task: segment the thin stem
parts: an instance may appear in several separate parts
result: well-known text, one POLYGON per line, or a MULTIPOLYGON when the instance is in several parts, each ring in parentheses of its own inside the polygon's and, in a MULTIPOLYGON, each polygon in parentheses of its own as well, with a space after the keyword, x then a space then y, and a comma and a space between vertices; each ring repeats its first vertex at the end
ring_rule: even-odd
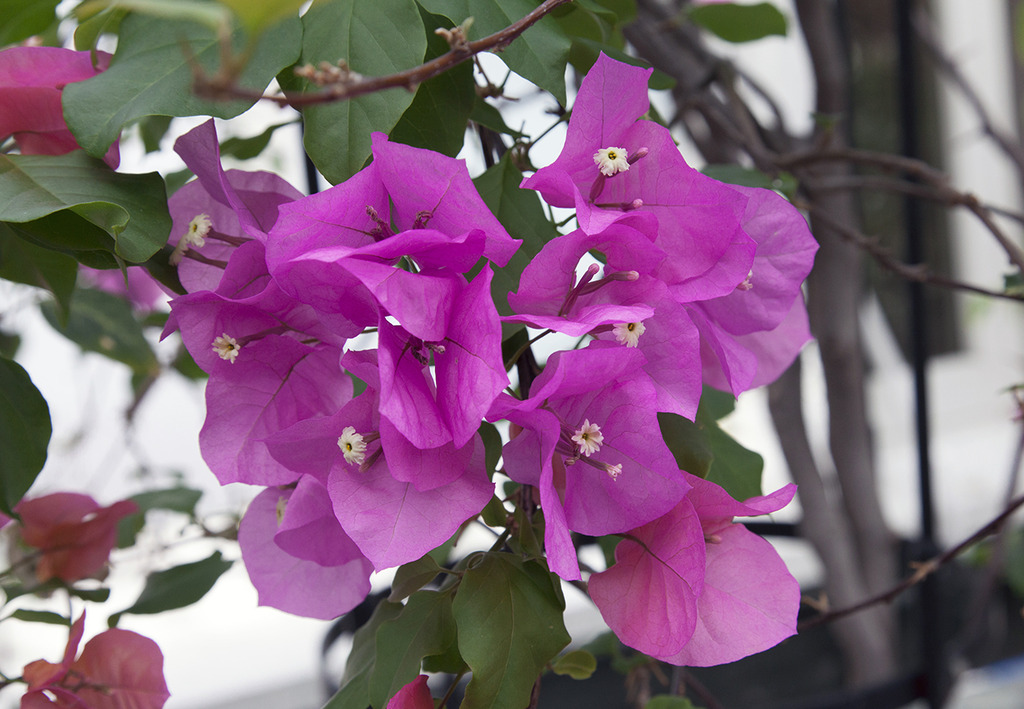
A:
POLYGON ((206 98, 224 99, 245 98, 256 100, 260 99, 295 108, 337 102, 388 89, 399 88, 413 90, 420 84, 483 52, 503 49, 526 30, 554 10, 573 0, 547 0, 523 17, 507 27, 484 38, 455 47, 443 55, 411 69, 384 76, 355 78, 317 92, 305 93, 286 92, 281 96, 270 96, 243 88, 232 83, 226 85, 215 76, 211 77, 197 74, 195 81, 196 93, 206 98))
POLYGON ((975 544, 1000 530, 1011 515, 1024 505, 1024 494, 1014 499, 1000 514, 963 541, 945 552, 917 565, 913 574, 891 588, 848 607, 827 612, 800 624, 797 628, 801 631, 837 620, 876 605, 888 603, 907 590, 916 585, 975 544))

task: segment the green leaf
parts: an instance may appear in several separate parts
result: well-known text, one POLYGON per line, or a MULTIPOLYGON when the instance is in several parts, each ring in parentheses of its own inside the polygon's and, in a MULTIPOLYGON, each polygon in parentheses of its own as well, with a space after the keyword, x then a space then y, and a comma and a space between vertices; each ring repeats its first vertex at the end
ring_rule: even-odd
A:
POLYGON ((133 605, 109 618, 108 625, 113 628, 123 614, 153 614, 184 607, 198 601, 210 590, 221 575, 231 568, 232 562, 223 560, 222 555, 218 550, 209 557, 200 561, 181 565, 165 570, 152 573, 148 576, 143 591, 133 605))
POLYGON ((645 709, 701 709, 690 702, 688 698, 679 696, 667 695, 657 695, 649 700, 645 706, 645 709))
POLYGON ((0 18, 4 18, 0 24, 0 47, 14 44, 45 31, 56 21, 56 8, 60 0, 0 0, 0 18))
POLYGON ((730 164, 716 164, 705 166, 701 171, 706 175, 722 182, 745 186, 769 189, 778 191, 790 198, 795 195, 797 187, 797 180, 791 173, 785 172, 774 178, 756 169, 730 164))
POLYGON ((706 479, 719 485, 737 500, 743 500, 762 494, 761 479, 763 468, 763 458, 758 454, 745 448, 728 434, 716 425, 709 425, 708 430, 708 440, 714 455, 714 461, 706 479))
MULTIPOLYGON (((551 17, 544 17, 503 50, 500 56, 509 68, 549 92, 564 106, 566 102, 565 83, 565 71, 571 42, 557 22, 551 17)), ((474 20, 469 33, 470 40, 480 39, 505 28, 524 17, 537 6, 529 0, 421 0, 421 4, 430 12, 447 17, 453 25, 458 25, 471 16, 474 20)))
POLYGON ((39 246, 18 236, 15 231, 6 224, 0 222, 0 277, 11 281, 44 288, 52 294, 57 302, 61 321, 66 322, 71 296, 77 276, 78 262, 70 256, 39 246))
POLYGON ((537 195, 533 191, 520 189, 522 174, 512 162, 511 153, 507 153, 498 163, 473 181, 488 208, 492 211, 509 233, 523 242, 506 266, 495 270, 492 286, 492 295, 500 315, 511 315, 512 311, 508 305, 507 293, 518 290, 520 277, 524 268, 539 252, 545 243, 556 237, 558 233, 546 216, 537 195))
POLYGON ((703 426, 675 414, 661 412, 657 414, 663 438, 676 460, 678 466, 683 470, 699 477, 706 478, 712 466, 713 455, 707 433, 703 426))
MULTIPOLYGON (((104 34, 116 34, 121 22, 128 12, 125 8, 118 7, 110 7, 86 19, 78 11, 79 23, 74 32, 74 48, 80 51, 96 49, 99 38, 104 34)), ((81 6, 75 10, 80 10, 81 6)))
POLYGON ((422 657, 443 654, 456 642, 456 630, 452 610, 452 594, 432 591, 419 591, 410 597, 402 612, 395 618, 381 624, 377 635, 375 664, 369 683, 371 705, 376 709, 383 709, 394 694, 418 675, 422 657))
POLYGON ((86 21, 110 9, 125 10, 164 20, 185 21, 203 24, 215 31, 230 24, 231 13, 222 6, 202 0, 93 0, 81 4, 74 12, 78 18, 86 21))
POLYGON ((85 350, 96 352, 128 365, 137 372, 156 372, 159 368, 159 363, 152 349, 143 334, 141 326, 134 316, 130 304, 124 299, 112 294, 92 289, 77 289, 72 297, 70 313, 65 325, 61 325, 53 303, 44 303, 41 309, 50 324, 59 332, 85 350))
POLYGON ((377 606, 369 621, 357 630, 353 636, 353 644, 346 665, 340 690, 324 705, 323 709, 365 709, 370 705, 369 692, 369 681, 374 668, 376 652, 377 633, 382 624, 398 616, 404 608, 401 604, 382 601, 377 606))
MULTIPOLYGON (((303 29, 301 63, 335 62, 344 58, 352 70, 366 76, 388 75, 420 65, 428 44, 419 10, 414 0, 316 0, 302 18, 303 29)), ((400 90, 387 90, 355 98, 307 108, 303 111, 305 121, 304 140, 307 152, 321 173, 333 184, 344 181, 361 169, 371 152, 371 133, 375 131, 390 132, 414 99, 414 94, 400 90)), ((318 90, 289 71, 278 76, 282 86, 291 90, 318 90)))
POLYGON ((104 603, 109 599, 110 593, 110 589, 105 587, 90 589, 86 589, 70 586, 63 587, 69 595, 79 598, 82 600, 95 603, 104 603))
POLYGON ((767 2, 753 5, 741 5, 729 3, 696 6, 687 11, 687 15, 692 21, 726 41, 736 43, 749 42, 773 35, 785 36, 787 32, 787 22, 785 16, 775 7, 767 2))
POLYGON ((242 160, 250 159, 257 156, 266 148, 277 129, 285 126, 294 125, 294 121, 289 121, 270 126, 259 135, 246 138, 231 138, 221 143, 220 148, 221 156, 230 156, 242 160))
POLYGON ((114 172, 101 162, 77 151, 63 155, 0 155, 0 222, 18 223, 18 229, 43 246, 74 255, 81 251, 108 251, 129 262, 144 262, 165 244, 171 227, 163 181, 158 173, 132 174, 114 172))
POLYGON ((144 525, 146 513, 151 510, 158 509, 168 510, 192 516, 196 506, 203 493, 199 490, 183 487, 174 487, 169 489, 149 491, 135 495, 129 498, 139 506, 139 511, 121 519, 118 525, 118 537, 117 544, 118 548, 125 548, 134 544, 135 538, 144 525))
POLYGON ((474 103, 469 119, 473 122, 486 127, 498 133, 509 135, 517 139, 524 137, 524 134, 509 127, 505 122, 499 110, 480 96, 475 96, 474 103))
POLYGON ((299 9, 307 0, 219 0, 219 2, 231 8, 239 18, 250 34, 256 36, 281 21, 291 16, 297 18, 299 9))
POLYGON ((143 141, 144 147, 147 154, 161 150, 161 143, 167 132, 173 119, 171 116, 148 116, 141 119, 138 124, 139 134, 143 141))
MULTIPOLYGON (((238 115, 254 104, 253 98, 225 101, 201 99, 193 91, 193 61, 209 76, 218 70, 220 50, 214 29, 199 23, 132 14, 122 19, 117 50, 108 70, 90 79, 69 85, 63 93, 65 119, 80 144, 93 156, 102 156, 124 126, 148 115, 186 116, 205 115, 226 118, 238 115)), ((276 25, 263 36, 237 81, 241 88, 252 91, 263 91, 278 71, 296 61, 300 42, 300 24, 297 20, 276 25)), ((240 30, 234 33, 235 45, 241 45, 244 33, 240 30)))
POLYGON ((585 680, 592 676, 596 670, 597 662, 594 655, 588 651, 580 649, 572 651, 559 657, 553 665, 553 670, 556 674, 569 676, 577 680, 585 680))
POLYGON ((35 622, 49 624, 71 626, 70 620, 66 617, 54 612, 23 609, 17 609, 9 617, 28 622, 35 622))
POLYGON ((13 508, 29 489, 45 463, 52 430, 47 402, 32 382, 27 372, 17 362, 0 357, 0 440, 4 440, 3 453, 0 457, 0 509, 9 515, 13 513, 13 508))
POLYGON ((478 429, 485 446, 485 463, 488 477, 492 477, 497 468, 502 452, 502 444, 501 437, 494 425, 484 421, 478 429))
POLYGON ((429 555, 425 555, 419 559, 399 567, 391 584, 392 590, 388 599, 393 602, 399 602, 420 589, 435 578, 442 570, 438 563, 429 555))
POLYGON ((452 607, 457 625, 459 650, 473 672, 462 708, 519 709, 528 705, 533 684, 545 665, 571 640, 563 624, 564 601, 557 583, 543 566, 535 561, 524 561, 508 553, 486 553, 479 556, 466 572, 452 607))
MULTIPOLYGON (((414 100, 390 133, 390 138, 397 142, 428 149, 454 157, 461 151, 470 114, 476 99, 476 94, 472 62, 464 62, 425 82, 418 87, 414 100)), ((423 62, 429 61, 450 51, 449 43, 432 32, 436 27, 448 27, 444 18, 421 11, 423 22, 427 30, 428 46, 423 62)))

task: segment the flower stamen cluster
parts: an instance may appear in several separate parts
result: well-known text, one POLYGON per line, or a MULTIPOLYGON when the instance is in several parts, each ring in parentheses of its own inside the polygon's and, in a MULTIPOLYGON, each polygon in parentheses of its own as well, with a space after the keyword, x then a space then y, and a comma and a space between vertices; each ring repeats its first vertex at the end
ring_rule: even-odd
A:
POLYGON ((169 258, 169 263, 176 266, 180 264, 182 259, 190 248, 202 248, 206 243, 205 238, 212 228, 212 222, 208 214, 202 213, 197 215, 192 219, 186 232, 179 240, 169 258))
POLYGON ((212 347, 213 351, 222 359, 234 364, 242 347, 235 338, 231 337, 228 333, 224 333, 213 340, 212 347))
POLYGON ((624 148, 611 146, 609 147, 600 149, 594 154, 593 158, 602 175, 610 177, 620 172, 624 172, 628 170, 630 165, 627 152, 624 148))
POLYGON ((366 450, 367 444, 364 436, 356 432, 355 428, 351 426, 346 426, 343 430, 341 435, 338 439, 338 446, 342 450, 345 461, 350 464, 361 465, 366 461, 366 450))

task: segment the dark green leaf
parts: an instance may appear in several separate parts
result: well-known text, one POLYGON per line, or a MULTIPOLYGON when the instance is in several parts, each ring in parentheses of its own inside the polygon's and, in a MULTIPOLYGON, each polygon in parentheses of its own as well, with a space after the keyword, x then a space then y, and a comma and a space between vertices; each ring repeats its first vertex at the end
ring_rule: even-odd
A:
MULTIPOLYGON (((153 115, 181 116, 204 115, 227 118, 240 114, 254 104, 252 99, 221 101, 202 99, 195 95, 192 62, 197 62, 209 76, 218 69, 220 50, 213 28, 194 22, 158 18, 132 13, 121 21, 117 51, 108 70, 91 79, 69 85, 63 93, 65 119, 81 145, 92 155, 100 157, 117 138, 122 128, 144 116, 153 115)), ((300 43, 300 26, 297 20, 280 23, 263 36, 237 82, 240 87, 255 91, 263 91, 276 73, 296 60, 300 43)), ((234 34, 236 48, 242 46, 244 32, 240 30, 234 34)))
POLYGON ((266 148, 277 129, 294 124, 290 121, 269 126, 268 128, 258 135, 246 138, 233 137, 220 144, 220 151, 222 156, 231 156, 241 160, 246 160, 257 156, 266 148))
POLYGON ((392 582, 392 589, 388 599, 393 602, 399 602, 432 581, 442 570, 438 563, 428 554, 415 561, 410 562, 399 567, 392 582))
POLYGON ((452 594, 432 591, 419 591, 411 596, 399 616, 382 624, 377 634, 375 663, 369 684, 371 705, 376 709, 383 709, 394 694, 418 675, 422 657, 444 654, 456 641, 455 621, 452 615, 452 594))
POLYGON ((105 587, 90 589, 84 589, 70 586, 66 588, 67 593, 82 600, 95 603, 102 603, 108 601, 110 594, 110 589, 105 587))
POLYGON ((8 332, 0 329, 0 356, 9 359, 13 360, 21 344, 21 336, 16 333, 8 332))
POLYGON ((483 422, 478 430, 485 445, 485 463, 489 478, 493 476, 493 472, 496 471, 502 452, 502 444, 501 437, 494 425, 487 422, 483 422))
POLYGON ((80 51, 95 49, 100 36, 107 33, 116 33, 122 20, 128 14, 126 9, 114 6, 85 19, 81 19, 74 33, 74 48, 80 51))
POLYGON ((168 510, 188 515, 193 515, 197 504, 201 498, 202 490, 184 487, 175 487, 162 490, 154 490, 134 495, 130 499, 138 505, 141 512, 157 509, 168 510))
POLYGON ((138 124, 140 137, 142 138, 146 153, 151 153, 161 150, 161 143, 168 130, 173 119, 171 116, 154 115, 142 118, 138 124))
POLYGON ((507 525, 508 521, 508 513, 501 501, 494 495, 481 512, 481 516, 484 523, 491 527, 502 527, 507 525))
POLYGON ((0 222, 0 278, 44 288, 52 294, 57 302, 61 321, 66 322, 71 296, 77 276, 78 262, 72 257, 37 245, 18 236, 14 230, 6 224, 0 222))
MULTIPOLYGON (((561 105, 565 105, 565 71, 570 45, 569 39, 553 18, 545 17, 505 48, 499 56, 514 71, 554 95, 561 105)), ((480 39, 507 27, 531 12, 537 6, 529 0, 421 0, 421 4, 431 13, 447 17, 451 22, 451 26, 458 25, 471 16, 474 21, 468 34, 471 40, 480 39)))
POLYGON ((116 173, 102 162, 77 151, 63 155, 0 155, 0 222, 16 223, 38 243, 56 250, 72 253, 79 251, 108 251, 129 262, 143 262, 165 244, 171 227, 163 181, 158 173, 138 174, 116 173))
POLYGON ((577 680, 586 680, 596 671, 597 662, 595 656, 588 651, 581 649, 572 651, 561 656, 554 662, 552 670, 557 674, 569 676, 577 680))
POLYGON ((71 622, 68 618, 57 613, 46 611, 40 611, 24 609, 17 609, 9 617, 28 622, 34 622, 58 625, 70 626, 71 622))
POLYGON ((524 561, 508 553, 487 553, 479 556, 466 572, 453 605, 458 632, 458 648, 473 672, 462 708, 519 709, 528 705, 533 684, 545 665, 571 640, 563 625, 564 600, 550 573, 537 561, 524 561))
MULTIPOLYGON (((520 276, 524 268, 539 252, 544 244, 557 236, 557 231, 545 215, 539 199, 533 191, 520 189, 522 174, 511 161, 511 154, 506 154, 498 163, 473 181, 486 204, 513 237, 522 240, 522 244, 505 267, 496 269, 492 284, 492 295, 500 315, 512 315, 507 300, 507 293, 518 290, 520 276)), ((516 327, 512 324, 508 330, 503 329, 506 335, 516 327)))
POLYGON ((107 623, 112 627, 116 625, 121 615, 128 613, 135 614, 153 614, 184 607, 198 601, 210 590, 221 575, 231 568, 232 562, 223 560, 221 553, 217 550, 209 557, 203 560, 152 573, 147 578, 144 589, 134 604, 128 608, 111 616, 107 623))
POLYGON ((704 5, 692 8, 686 13, 691 20, 724 40, 735 43, 749 42, 773 35, 785 36, 787 31, 786 17, 775 7, 767 2, 751 5, 741 5, 729 3, 704 5))
POLYGON ((509 127, 505 122, 499 110, 480 96, 476 96, 474 102, 473 108, 470 114, 470 120, 478 124, 486 127, 498 133, 509 135, 517 139, 525 136, 522 133, 509 127))
MULTIPOLYGON (((581 73, 585 73, 597 60, 599 53, 603 52, 610 57, 622 62, 643 68, 651 68, 648 63, 625 52, 623 48, 605 43, 598 42, 585 38, 579 38, 574 43, 574 65, 581 73), (585 57, 585 62, 581 63, 580 57, 585 57)), ((649 87, 653 90, 670 90, 677 84, 673 78, 659 70, 655 68, 649 80, 649 87)))
POLYGON ((55 10, 60 0, 0 0, 0 48, 17 43, 34 35, 40 34, 47 30, 56 20, 55 10))
POLYGON ((790 198, 795 194, 797 186, 796 178, 792 174, 785 172, 774 178, 758 170, 730 164, 706 165, 701 171, 706 175, 722 182, 752 187, 758 187, 778 191, 790 198))
POLYGON ((657 413, 658 420, 665 443, 673 454, 679 467, 683 470, 699 477, 706 478, 712 466, 713 455, 707 433, 702 425, 688 420, 678 415, 669 413, 657 413))
POLYGON ((716 425, 709 425, 707 430, 708 438, 714 457, 714 461, 706 479, 719 485, 737 500, 742 500, 762 494, 761 477, 763 470, 763 458, 758 454, 745 448, 728 434, 716 425))
POLYGON ((369 692, 369 681, 375 664, 377 632, 383 623, 398 616, 404 608, 401 604, 381 601, 374 610, 373 614, 369 621, 354 633, 352 649, 349 655, 339 691, 324 705, 323 709, 365 709, 370 705, 369 692))
MULTIPOLYGON (((303 31, 301 63, 335 62, 344 58, 352 70, 366 76, 386 75, 414 67, 421 63, 427 44, 420 12, 414 0, 317 0, 302 18, 303 31)), ((303 111, 305 122, 304 140, 307 151, 320 172, 333 184, 342 182, 359 170, 370 155, 372 131, 390 132, 415 97, 408 91, 390 90, 308 108, 303 111)), ((283 72, 278 78, 283 87, 292 90, 317 90, 307 82, 299 79, 291 72, 283 72)))
POLYGON ((704 421, 718 421, 734 411, 736 401, 734 396, 730 393, 705 386, 702 392, 698 414, 698 419, 704 421))
POLYGON ((48 446, 52 431, 48 405, 23 368, 12 360, 0 358, 0 440, 4 440, 3 453, 0 457, 0 509, 9 515, 13 513, 13 508, 29 489, 46 461, 48 446))
POLYGON ((139 506, 138 512, 121 519, 118 525, 118 548, 125 548, 134 544, 135 538, 144 525, 146 512, 155 509, 162 509, 182 513, 190 516, 194 514, 195 507, 202 495, 201 491, 194 489, 182 487, 176 487, 163 490, 154 490, 135 495, 129 498, 139 506))
POLYGON ((47 303, 42 306, 43 314, 55 329, 87 351, 94 351, 128 365, 137 372, 153 372, 158 370, 159 364, 153 351, 143 334, 141 326, 134 316, 130 304, 124 299, 102 291, 87 289, 79 289, 73 294, 70 313, 66 325, 61 326, 53 303, 47 303))
MULTIPOLYGON (((390 133, 390 138, 397 142, 432 150, 454 157, 459 153, 463 146, 467 123, 476 98, 472 62, 464 62, 418 86, 414 100, 390 133)), ((444 18, 421 11, 423 22, 427 30, 428 46, 424 61, 428 61, 449 52, 450 47, 443 38, 433 33, 434 28, 448 26, 444 18)))

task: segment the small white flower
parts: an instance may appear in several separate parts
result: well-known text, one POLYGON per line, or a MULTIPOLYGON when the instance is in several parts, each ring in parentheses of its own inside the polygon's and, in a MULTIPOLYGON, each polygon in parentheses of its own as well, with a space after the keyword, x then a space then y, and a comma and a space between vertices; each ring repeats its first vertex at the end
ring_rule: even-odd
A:
POLYGON ((600 451, 604 436, 598 424, 590 424, 589 419, 585 419, 584 423, 574 434, 570 439, 578 445, 582 455, 589 457, 594 453, 600 451))
POLYGON ((241 347, 235 339, 225 333, 213 340, 212 348, 220 358, 233 364, 238 356, 241 347))
POLYGON ((616 464, 614 465, 606 465, 605 469, 608 474, 613 480, 613 481, 617 481, 619 476, 622 472, 622 464, 616 464))
POLYGON ((615 324, 612 331, 618 343, 626 345, 629 349, 638 347, 639 338, 643 335, 646 329, 642 322, 631 322, 615 324))
POLYGON ((629 169, 629 163, 627 157, 627 152, 624 148, 611 146, 598 150, 593 157, 594 161, 598 166, 602 174, 609 177, 629 169))
POLYGON ((179 240, 169 259, 171 265, 178 265, 181 261, 185 253, 190 247, 201 248, 205 245, 205 238, 209 233, 212 228, 212 222, 210 218, 207 214, 199 214, 191 220, 188 230, 179 240))
POLYGON ((362 435, 356 432, 353 426, 348 426, 343 429, 342 434, 338 439, 338 445, 343 453, 346 462, 356 465, 361 465, 365 462, 366 456, 365 452, 367 445, 362 435))

